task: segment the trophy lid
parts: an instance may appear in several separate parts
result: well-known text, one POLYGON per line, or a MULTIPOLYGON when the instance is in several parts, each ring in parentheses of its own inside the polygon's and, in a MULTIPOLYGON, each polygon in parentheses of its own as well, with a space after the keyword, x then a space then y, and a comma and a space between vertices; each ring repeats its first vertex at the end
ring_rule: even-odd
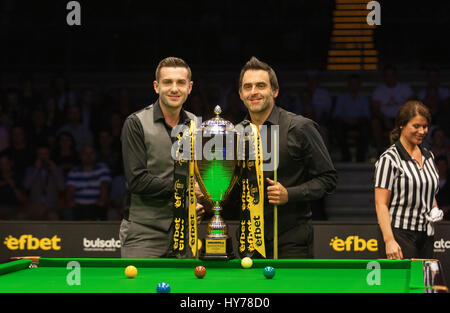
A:
POLYGON ((215 115, 216 116, 202 123, 201 127, 202 131, 207 133, 210 134, 226 134, 231 132, 235 132, 235 130, 234 126, 230 121, 223 119, 220 115, 222 112, 221 106, 217 105, 214 110, 215 115))

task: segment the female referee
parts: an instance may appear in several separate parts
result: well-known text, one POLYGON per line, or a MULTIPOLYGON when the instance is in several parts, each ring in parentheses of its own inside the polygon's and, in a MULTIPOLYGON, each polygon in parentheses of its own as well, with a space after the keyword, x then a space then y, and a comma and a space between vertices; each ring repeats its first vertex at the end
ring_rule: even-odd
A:
POLYGON ((395 126, 390 135, 391 145, 380 157, 375 165, 375 202, 379 228, 379 249, 381 258, 395 259, 424 258, 433 258, 434 223, 442 219, 443 213, 438 207, 435 197, 438 190, 439 178, 436 168, 433 154, 421 145, 427 133, 431 119, 431 115, 427 107, 420 101, 411 100, 407 102, 398 110, 395 122, 395 126))

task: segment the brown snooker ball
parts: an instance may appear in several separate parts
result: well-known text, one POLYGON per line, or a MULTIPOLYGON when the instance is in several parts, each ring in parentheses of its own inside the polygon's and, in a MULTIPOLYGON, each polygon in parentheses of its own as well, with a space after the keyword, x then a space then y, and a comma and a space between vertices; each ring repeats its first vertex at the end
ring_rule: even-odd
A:
POLYGON ((202 266, 197 266, 194 271, 196 277, 197 277, 201 279, 202 278, 206 275, 206 268, 202 266))

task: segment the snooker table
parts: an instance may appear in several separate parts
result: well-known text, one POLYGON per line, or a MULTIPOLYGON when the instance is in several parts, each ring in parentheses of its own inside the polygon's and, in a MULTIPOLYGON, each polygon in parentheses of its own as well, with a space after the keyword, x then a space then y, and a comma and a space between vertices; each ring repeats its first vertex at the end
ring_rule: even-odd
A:
POLYGON ((351 259, 254 259, 252 268, 246 269, 242 268, 238 259, 227 261, 191 259, 135 259, 89 258, 37 258, 33 259, 20 259, 0 265, 0 293, 155 293, 157 284, 164 281, 170 285, 172 293, 425 293, 443 291, 448 291, 446 287, 438 284, 444 284, 441 267, 438 260, 373 260, 351 259), (127 265, 134 265, 139 272, 135 278, 127 278, 124 272, 127 265), (202 264, 207 270, 206 276, 201 279, 194 276, 194 268, 202 264), (266 279, 262 272, 267 265, 275 268, 277 274, 271 279, 266 279), (79 267, 71 266, 78 263, 79 267))

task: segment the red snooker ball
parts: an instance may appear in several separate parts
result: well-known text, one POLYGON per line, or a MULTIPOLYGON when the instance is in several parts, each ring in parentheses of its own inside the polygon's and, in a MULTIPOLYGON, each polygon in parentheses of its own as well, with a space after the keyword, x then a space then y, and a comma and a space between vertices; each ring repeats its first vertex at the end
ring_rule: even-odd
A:
POLYGON ((203 278, 206 274, 206 268, 202 266, 197 266, 194 271, 195 275, 199 278, 203 278))

